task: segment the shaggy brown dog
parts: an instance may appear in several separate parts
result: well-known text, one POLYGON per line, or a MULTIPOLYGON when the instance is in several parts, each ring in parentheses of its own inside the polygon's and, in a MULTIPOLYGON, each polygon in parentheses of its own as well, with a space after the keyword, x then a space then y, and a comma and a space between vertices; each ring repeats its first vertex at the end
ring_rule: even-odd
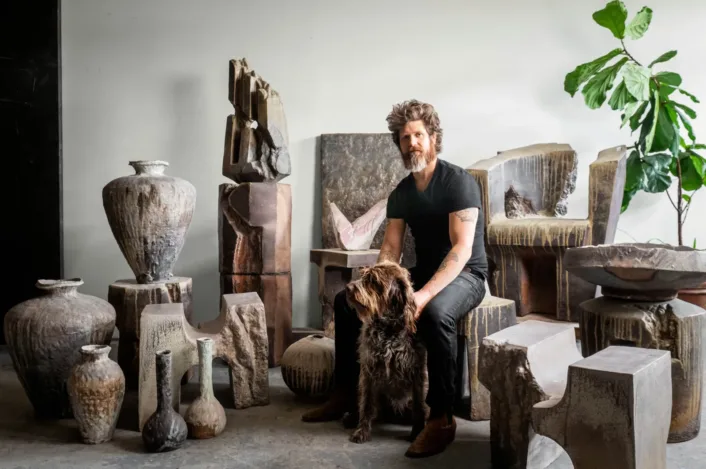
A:
POLYGON ((377 415, 382 398, 388 398, 395 411, 402 413, 411 404, 413 416, 413 428, 410 438, 414 439, 422 431, 425 422, 426 408, 424 397, 426 385, 426 350, 416 334, 414 291, 410 279, 409 272, 398 264, 386 261, 361 270, 361 278, 347 285, 346 294, 348 301, 355 309, 362 323, 361 332, 358 341, 358 351, 361 368, 359 381, 358 426, 349 439, 359 444, 370 440, 372 421, 377 415))

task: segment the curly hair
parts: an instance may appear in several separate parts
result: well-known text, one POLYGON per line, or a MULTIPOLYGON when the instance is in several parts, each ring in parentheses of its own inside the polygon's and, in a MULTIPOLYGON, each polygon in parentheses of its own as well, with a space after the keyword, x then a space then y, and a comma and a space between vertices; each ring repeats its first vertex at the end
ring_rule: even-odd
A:
POLYGON ((392 135, 393 140, 398 149, 400 148, 400 141, 399 132, 409 121, 422 120, 429 135, 436 135, 436 140, 435 149, 437 154, 442 152, 443 130, 440 125, 440 120, 436 111, 431 104, 421 102, 414 99, 395 104, 387 118, 388 128, 392 135))

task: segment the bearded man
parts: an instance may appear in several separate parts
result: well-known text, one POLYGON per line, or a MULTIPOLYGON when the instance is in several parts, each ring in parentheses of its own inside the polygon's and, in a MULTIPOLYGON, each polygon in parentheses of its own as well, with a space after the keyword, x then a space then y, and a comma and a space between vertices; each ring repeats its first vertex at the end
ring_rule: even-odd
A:
MULTIPOLYGON (((429 387, 426 400, 431 412, 424 428, 416 437, 405 454, 410 457, 425 457, 442 452, 455 438, 456 424, 453 414, 457 355, 457 322, 484 299, 488 266, 484 246, 484 218, 479 187, 476 181, 466 170, 437 157, 441 153, 443 133, 437 113, 431 105, 412 100, 395 105, 387 118, 388 126, 409 175, 400 181, 388 197, 386 230, 378 259, 400 262, 406 226, 410 227, 415 242, 416 264, 410 271, 415 290, 417 331, 426 346, 429 387)), ((302 420, 309 422, 337 420, 348 414, 346 426, 353 427, 357 422, 357 386, 360 369, 357 360, 356 343, 362 324, 341 291, 334 300, 336 384, 335 390, 326 404, 303 415, 302 420)))

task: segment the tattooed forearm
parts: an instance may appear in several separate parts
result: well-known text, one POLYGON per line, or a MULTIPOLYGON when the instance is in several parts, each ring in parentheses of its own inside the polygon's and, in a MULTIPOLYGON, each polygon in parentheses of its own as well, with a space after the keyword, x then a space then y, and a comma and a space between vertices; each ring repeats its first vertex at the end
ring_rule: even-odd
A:
MULTIPOLYGON (((439 267, 428 283, 428 285, 435 285, 436 282, 443 274, 449 265, 449 262, 459 262, 459 257, 457 253, 453 251, 450 251, 441 263, 439 267)), ((436 289, 433 290, 435 293, 436 289)))
POLYGON ((477 220, 477 209, 469 208, 455 212, 454 211, 454 215, 463 222, 471 222, 477 220))

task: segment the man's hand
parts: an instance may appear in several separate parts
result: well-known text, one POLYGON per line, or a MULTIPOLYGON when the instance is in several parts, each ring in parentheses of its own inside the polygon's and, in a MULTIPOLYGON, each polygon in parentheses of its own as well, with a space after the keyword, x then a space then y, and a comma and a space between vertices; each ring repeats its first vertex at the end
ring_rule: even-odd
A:
POLYGON ((413 294, 416 306, 416 310, 414 318, 416 322, 419 317, 426 304, 431 300, 432 296, 427 292, 423 290, 414 292, 413 294))

